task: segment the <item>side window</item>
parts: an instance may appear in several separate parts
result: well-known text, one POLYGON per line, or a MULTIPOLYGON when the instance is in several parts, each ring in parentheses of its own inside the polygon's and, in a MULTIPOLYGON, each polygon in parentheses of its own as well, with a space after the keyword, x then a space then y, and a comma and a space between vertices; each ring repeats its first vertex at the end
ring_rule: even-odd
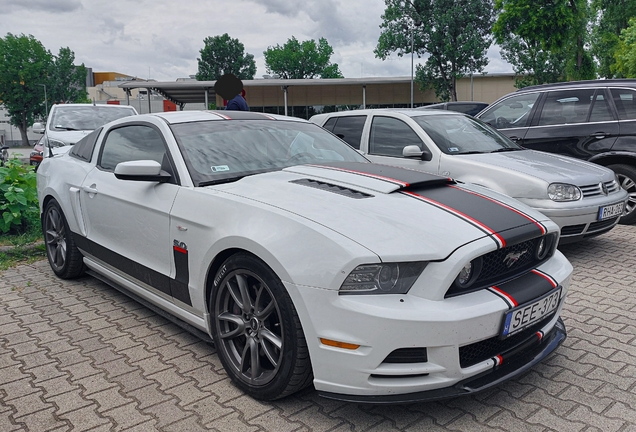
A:
POLYGON ((498 129, 503 129, 529 126, 529 115, 539 96, 539 93, 530 93, 510 97, 496 104, 492 105, 490 109, 480 116, 481 120, 498 129))
POLYGON ((339 117, 335 126, 332 130, 334 134, 338 135, 351 146, 356 149, 360 149, 360 144, 363 130, 366 119, 366 116, 348 116, 346 117, 339 117))
POLYGON ((592 110, 590 115, 589 122, 599 122, 610 121, 614 120, 613 116, 610 109, 608 102, 605 98, 602 90, 597 93, 592 106, 592 110))
POLYGON ((118 163, 123 162, 137 160, 153 160, 165 166, 166 149, 159 133, 154 129, 147 126, 135 125, 118 128, 110 131, 105 139, 100 159, 98 166, 105 170, 113 171, 118 163))
POLYGON ((92 157, 93 152, 96 142, 97 138, 103 128, 99 128, 87 135, 76 143, 70 151, 70 155, 78 159, 82 160, 86 162, 90 162, 92 157))
POLYGON ((336 123, 337 117, 333 117, 327 120, 327 121, 322 127, 328 130, 333 132, 333 127, 334 127, 336 123))
POLYGON ((592 99, 595 89, 577 89, 579 90, 555 91, 549 92, 545 101, 538 124, 540 126, 566 124, 581 123, 586 122, 592 99))
POLYGON ((636 120, 636 92, 632 90, 624 89, 611 89, 612 98, 617 109, 619 120, 636 120))
POLYGON ((402 152, 404 147, 410 145, 416 145, 423 149, 423 144, 420 138, 413 130, 413 129, 401 120, 389 117, 375 116, 372 121, 369 146, 369 153, 375 155, 380 155, 402 157, 402 152))

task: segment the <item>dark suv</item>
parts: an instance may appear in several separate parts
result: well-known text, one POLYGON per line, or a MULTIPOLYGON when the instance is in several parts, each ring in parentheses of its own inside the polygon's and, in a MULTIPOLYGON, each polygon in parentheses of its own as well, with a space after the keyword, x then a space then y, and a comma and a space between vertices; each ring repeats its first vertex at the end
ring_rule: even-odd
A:
POLYGON ((498 129, 523 147, 565 155, 593 162, 611 168, 616 174, 621 185, 629 194, 625 215, 621 219, 622 224, 636 224, 636 80, 597 80, 550 84, 526 87, 501 98, 475 116, 498 129))

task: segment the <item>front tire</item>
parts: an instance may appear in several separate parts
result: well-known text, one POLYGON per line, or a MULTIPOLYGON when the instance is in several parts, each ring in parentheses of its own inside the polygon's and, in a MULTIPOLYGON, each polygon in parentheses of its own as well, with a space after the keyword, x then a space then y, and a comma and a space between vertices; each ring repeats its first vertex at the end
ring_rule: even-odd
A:
POLYGON ((77 277, 81 275, 83 271, 83 259, 81 253, 75 244, 72 233, 69 229, 66 219, 59 205, 55 200, 51 200, 47 204, 45 208, 42 220, 42 227, 46 250, 48 260, 53 271, 57 276, 63 279, 69 279, 77 277))
POLYGON ((289 295, 279 278, 264 262, 246 253, 238 253, 227 259, 215 275, 210 304, 210 312, 212 316, 212 334, 219 357, 227 373, 234 383, 246 393, 257 399, 272 400, 284 397, 302 389, 313 381, 311 365, 306 340, 296 311, 289 295))
POLYGON ((625 213, 621 218, 619 223, 622 224, 631 225, 636 223, 636 168, 630 165, 619 164, 607 166, 615 172, 619 179, 619 185, 628 192, 629 196, 626 205, 626 209, 625 213))

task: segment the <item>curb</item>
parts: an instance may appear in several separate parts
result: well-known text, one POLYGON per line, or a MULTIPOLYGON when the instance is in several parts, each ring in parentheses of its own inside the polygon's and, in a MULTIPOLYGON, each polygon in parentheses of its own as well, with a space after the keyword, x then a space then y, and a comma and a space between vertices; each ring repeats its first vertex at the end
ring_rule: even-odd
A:
POLYGON ((40 246, 44 245, 44 241, 39 241, 37 242, 31 243, 23 245, 14 245, 0 246, 0 253, 8 253, 19 250, 22 251, 28 251, 33 250, 39 247, 40 246))

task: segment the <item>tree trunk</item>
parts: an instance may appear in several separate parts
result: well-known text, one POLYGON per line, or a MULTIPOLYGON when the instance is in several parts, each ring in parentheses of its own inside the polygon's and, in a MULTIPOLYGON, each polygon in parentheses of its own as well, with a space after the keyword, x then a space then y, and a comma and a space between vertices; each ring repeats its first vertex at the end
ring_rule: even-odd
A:
POLYGON ((21 146, 26 147, 30 147, 30 144, 28 139, 27 130, 26 128, 22 126, 22 123, 18 128, 20 132, 21 136, 21 142, 22 142, 21 146))
POLYGON ((454 76, 453 76, 451 80, 451 101, 457 101, 456 79, 454 76))

